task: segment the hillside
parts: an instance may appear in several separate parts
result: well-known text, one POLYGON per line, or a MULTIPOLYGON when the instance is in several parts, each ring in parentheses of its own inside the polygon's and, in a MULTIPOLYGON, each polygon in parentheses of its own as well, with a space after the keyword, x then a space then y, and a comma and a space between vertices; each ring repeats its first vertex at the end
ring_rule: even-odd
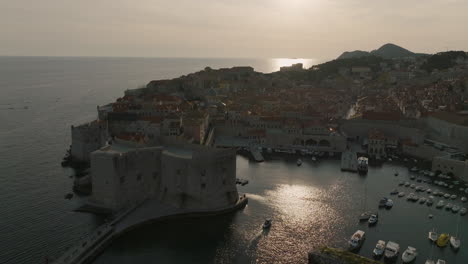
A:
POLYGON ((413 57, 425 55, 424 54, 415 53, 394 44, 389 43, 384 45, 377 49, 370 52, 358 50, 350 52, 345 52, 338 57, 337 59, 359 58, 372 55, 387 59, 406 57, 413 57))

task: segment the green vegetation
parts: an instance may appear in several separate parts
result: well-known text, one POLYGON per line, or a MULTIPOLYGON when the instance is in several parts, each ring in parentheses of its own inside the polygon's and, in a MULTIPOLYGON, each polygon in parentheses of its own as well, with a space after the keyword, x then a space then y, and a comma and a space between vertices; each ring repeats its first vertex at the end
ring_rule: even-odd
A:
POLYGON ((324 254, 344 261, 348 264, 377 264, 381 263, 361 256, 345 250, 327 247, 323 247, 320 252, 324 254))
POLYGON ((446 52, 441 52, 436 54, 429 57, 426 63, 422 65, 422 68, 429 72, 431 72, 436 69, 439 70, 444 70, 452 67, 456 65, 456 59, 461 58, 466 59, 467 56, 465 52, 461 51, 450 51, 446 52))

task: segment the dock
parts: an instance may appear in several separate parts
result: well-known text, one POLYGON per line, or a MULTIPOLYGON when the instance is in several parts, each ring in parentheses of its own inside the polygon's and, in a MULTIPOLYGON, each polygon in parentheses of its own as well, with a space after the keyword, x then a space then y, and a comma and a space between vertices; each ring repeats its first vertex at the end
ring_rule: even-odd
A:
POLYGON ((163 220, 174 218, 197 217, 219 215, 229 213, 244 208, 248 202, 248 198, 243 194, 234 205, 221 208, 215 208, 210 210, 193 208, 189 209, 185 208, 178 208, 171 205, 163 204, 159 201, 155 199, 149 199, 142 202, 117 214, 113 220, 100 226, 90 234, 75 245, 66 251, 52 263, 57 264, 86 264, 90 263, 102 253, 110 243, 125 233, 130 231, 143 225, 163 220))

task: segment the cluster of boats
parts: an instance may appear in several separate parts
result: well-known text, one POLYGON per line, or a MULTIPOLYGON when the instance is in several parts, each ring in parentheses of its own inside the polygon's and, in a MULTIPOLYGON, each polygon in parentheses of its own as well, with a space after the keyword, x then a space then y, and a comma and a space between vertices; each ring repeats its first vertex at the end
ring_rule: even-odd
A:
POLYGON ((451 246, 454 250, 458 250, 460 248, 461 242, 459 238, 455 236, 451 236, 445 233, 438 235, 436 231, 430 231, 428 235, 428 239, 433 242, 439 247, 446 247, 449 242, 451 246))
MULTIPOLYGON (((374 258, 379 259, 383 257, 388 260, 395 260, 400 253, 400 246, 398 243, 391 241, 386 242, 380 239, 373 250, 373 254, 374 258)), ((446 246, 449 242, 454 248, 458 249, 460 245, 460 241, 456 238, 453 239, 453 245, 452 242, 452 238, 445 234, 438 235, 432 231, 429 233, 430 239, 435 237, 434 243, 435 242, 442 247, 446 246)), ((351 237, 348 242, 349 250, 352 251, 356 251, 361 248, 364 242, 366 237, 365 232, 361 230, 357 230, 351 237)), ((416 248, 409 246, 402 252, 401 258, 403 263, 410 263, 414 261, 418 255, 418 252, 416 248)), ((431 259, 429 259, 424 263, 429 264, 446 264, 446 260, 438 259, 437 262, 431 259)))
MULTIPOLYGON (((435 195, 447 199, 456 200, 458 195, 446 193, 436 190, 432 190, 428 188, 421 186, 417 186, 408 182, 400 182, 399 185, 409 187, 413 189, 417 192, 431 194, 428 198, 421 196, 421 197, 413 193, 408 194, 406 197, 408 201, 418 202, 421 204, 425 204, 429 206, 433 205, 435 201, 435 195)), ((444 200, 439 200, 436 204, 436 208, 445 208, 446 210, 450 210, 454 213, 460 213, 460 215, 464 215, 468 212, 467 208, 463 207, 450 203, 445 204, 444 200)), ((400 192, 396 190, 392 190, 390 194, 394 195, 398 195, 398 197, 402 197, 406 195, 404 192, 400 192)), ((466 202, 468 198, 464 197, 460 197, 462 202, 466 202)))

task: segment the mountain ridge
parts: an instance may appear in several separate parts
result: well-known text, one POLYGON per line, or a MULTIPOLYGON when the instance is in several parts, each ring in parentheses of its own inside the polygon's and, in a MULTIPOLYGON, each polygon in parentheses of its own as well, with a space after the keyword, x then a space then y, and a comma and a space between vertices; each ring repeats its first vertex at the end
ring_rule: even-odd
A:
POLYGON ((351 51, 346 51, 341 54, 337 59, 342 59, 357 58, 369 56, 376 56, 381 57, 387 59, 407 57, 415 57, 427 55, 428 54, 415 53, 397 45, 391 43, 383 44, 380 48, 370 51, 371 52, 359 50, 351 51))

